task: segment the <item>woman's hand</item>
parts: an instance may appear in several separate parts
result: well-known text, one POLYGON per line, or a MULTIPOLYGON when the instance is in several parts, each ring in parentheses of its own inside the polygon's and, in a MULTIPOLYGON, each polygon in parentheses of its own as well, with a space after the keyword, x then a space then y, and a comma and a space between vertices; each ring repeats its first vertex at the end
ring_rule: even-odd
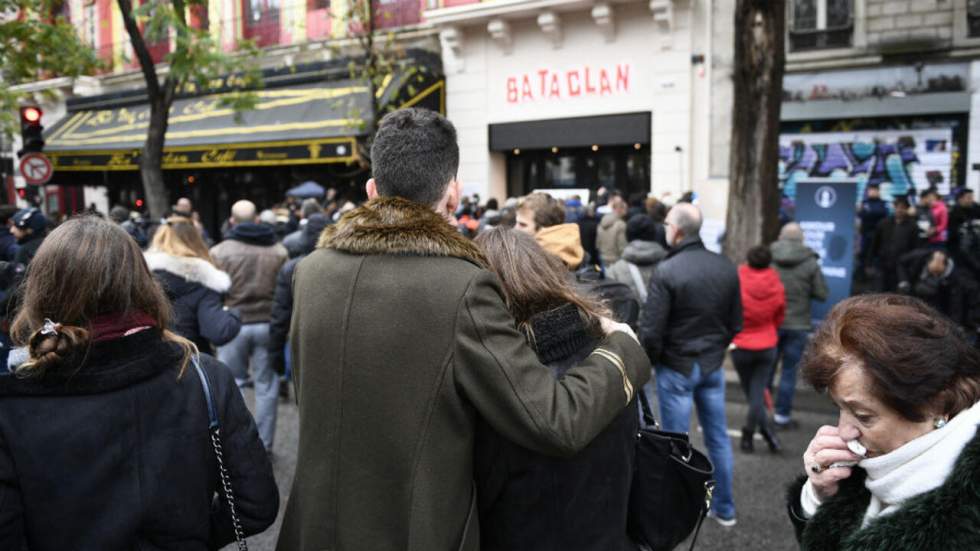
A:
POLYGON ((851 467, 829 467, 836 462, 859 462, 862 458, 848 449, 847 445, 838 428, 833 426, 823 426, 817 432, 803 456, 804 467, 817 498, 823 501, 835 495, 839 488, 840 481, 849 477, 852 471, 851 467))

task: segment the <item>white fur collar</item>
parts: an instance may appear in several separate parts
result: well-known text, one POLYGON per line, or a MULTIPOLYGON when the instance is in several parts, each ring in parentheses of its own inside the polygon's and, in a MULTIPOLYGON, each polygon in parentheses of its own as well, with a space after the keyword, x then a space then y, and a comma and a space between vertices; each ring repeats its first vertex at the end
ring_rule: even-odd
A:
POLYGON ((231 279, 229 275, 205 260, 199 258, 175 256, 158 251, 150 250, 143 253, 150 271, 162 270, 202 285, 219 293, 225 293, 231 288, 231 279))

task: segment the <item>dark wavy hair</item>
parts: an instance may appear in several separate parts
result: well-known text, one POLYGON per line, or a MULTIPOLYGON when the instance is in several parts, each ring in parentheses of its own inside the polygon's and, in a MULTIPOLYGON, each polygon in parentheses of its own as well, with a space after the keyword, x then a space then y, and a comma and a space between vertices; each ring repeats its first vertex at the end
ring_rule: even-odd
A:
POLYGON ((950 320, 920 300, 909 296, 890 294, 870 294, 852 297, 837 304, 814 335, 805 352, 802 361, 802 374, 821 393, 832 387, 845 359, 857 362, 871 381, 871 393, 910 422, 922 422, 933 412, 952 417, 980 400, 980 353, 967 341, 963 331, 950 320))

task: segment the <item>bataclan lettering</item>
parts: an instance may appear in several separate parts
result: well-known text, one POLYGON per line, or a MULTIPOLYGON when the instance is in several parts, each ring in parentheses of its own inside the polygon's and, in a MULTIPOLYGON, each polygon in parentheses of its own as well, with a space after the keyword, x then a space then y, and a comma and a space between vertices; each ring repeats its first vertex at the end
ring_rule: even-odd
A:
POLYGON ((542 101, 550 101, 583 97, 603 97, 631 93, 630 83, 631 64, 624 63, 608 67, 584 67, 559 71, 545 69, 506 78, 506 99, 509 104, 521 104, 542 101))

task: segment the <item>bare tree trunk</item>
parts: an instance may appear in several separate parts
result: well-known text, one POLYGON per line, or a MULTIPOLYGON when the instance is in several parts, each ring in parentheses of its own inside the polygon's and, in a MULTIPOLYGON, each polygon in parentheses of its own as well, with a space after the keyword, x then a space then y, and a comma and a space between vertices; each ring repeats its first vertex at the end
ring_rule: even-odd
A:
MULTIPOLYGON (((151 110, 147 137, 142 150, 139 164, 143 186, 151 219, 163 218, 169 209, 169 197, 165 184, 162 168, 163 151, 169 118, 169 111, 174 99, 178 82, 170 74, 161 86, 152 58, 134 15, 131 0, 118 0, 122 18, 135 54, 139 62, 146 84, 147 95, 151 110)), ((184 14, 184 0, 173 1, 175 11, 183 21, 184 14)))
MULTIPOLYGON (((151 101, 151 109, 147 137, 140 158, 139 164, 143 186, 151 219, 157 220, 166 215, 170 204, 169 195, 166 189, 162 167, 163 150, 169 118, 169 110, 173 100, 173 89, 167 94, 165 89, 161 97, 151 101)), ((164 84, 164 88, 173 88, 169 79, 164 84)))
POLYGON ((742 262, 751 246, 770 242, 777 237, 779 200, 778 177, 778 143, 785 57, 785 0, 738 0, 735 17, 734 72, 734 97, 731 144, 730 181, 724 252, 733 261, 742 262))

